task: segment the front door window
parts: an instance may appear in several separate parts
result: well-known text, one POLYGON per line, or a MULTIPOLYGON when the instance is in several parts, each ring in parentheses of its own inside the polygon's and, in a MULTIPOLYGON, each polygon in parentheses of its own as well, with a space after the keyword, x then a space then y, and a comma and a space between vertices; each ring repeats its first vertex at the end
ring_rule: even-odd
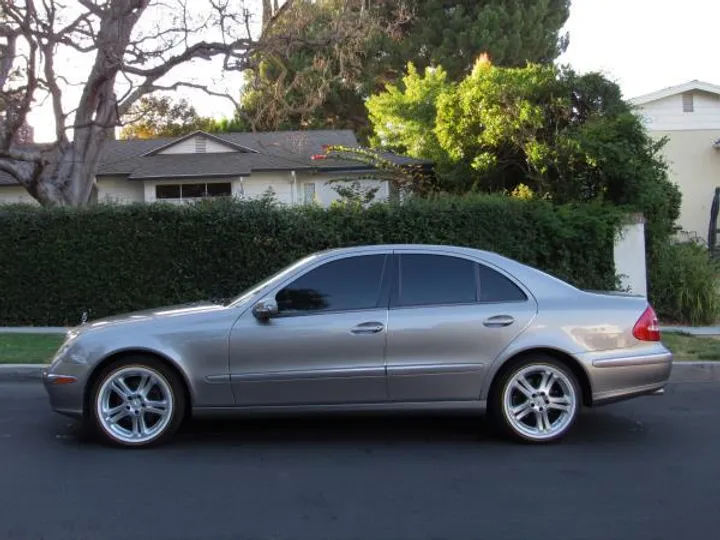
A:
POLYGON ((298 315, 328 312, 372 309, 378 307, 382 279, 386 255, 367 255, 351 257, 329 262, 305 274, 284 288, 276 296, 280 315, 298 315))

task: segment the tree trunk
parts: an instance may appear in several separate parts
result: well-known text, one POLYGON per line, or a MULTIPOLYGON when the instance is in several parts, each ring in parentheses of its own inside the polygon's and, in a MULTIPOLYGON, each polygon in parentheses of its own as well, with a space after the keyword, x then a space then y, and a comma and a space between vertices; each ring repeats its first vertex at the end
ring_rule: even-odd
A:
POLYGON ((98 128, 84 128, 75 130, 76 140, 68 144, 63 148, 59 148, 52 162, 46 165, 40 176, 36 185, 35 197, 44 207, 65 206, 82 206, 90 203, 96 190, 95 175, 103 146, 107 139, 103 133, 97 133, 98 128))

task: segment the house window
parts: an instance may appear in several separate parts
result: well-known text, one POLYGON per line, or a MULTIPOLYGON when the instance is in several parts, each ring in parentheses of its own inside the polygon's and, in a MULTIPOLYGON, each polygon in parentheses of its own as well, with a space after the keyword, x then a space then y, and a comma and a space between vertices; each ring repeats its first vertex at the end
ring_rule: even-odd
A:
POLYGON ((232 187, 230 182, 223 182, 219 183, 198 183, 178 184, 156 185, 156 199, 161 200, 190 200, 195 199, 228 196, 232 195, 232 187))
POLYGON ((683 112, 694 112, 694 95, 691 93, 682 93, 683 112))
POLYGON ((303 201, 306 203, 314 202, 316 193, 315 188, 315 183, 304 183, 303 186, 303 201))

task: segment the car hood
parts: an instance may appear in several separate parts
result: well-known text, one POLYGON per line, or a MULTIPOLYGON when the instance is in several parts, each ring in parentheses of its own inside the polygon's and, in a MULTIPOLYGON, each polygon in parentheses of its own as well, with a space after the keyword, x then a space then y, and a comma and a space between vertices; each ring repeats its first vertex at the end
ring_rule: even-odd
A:
POLYGON ((213 312, 228 309, 225 305, 209 302, 194 302, 150 309, 127 313, 103 318, 87 322, 78 326, 73 329, 74 332, 82 333, 96 329, 112 326, 134 323, 177 317, 196 315, 208 312, 213 312))

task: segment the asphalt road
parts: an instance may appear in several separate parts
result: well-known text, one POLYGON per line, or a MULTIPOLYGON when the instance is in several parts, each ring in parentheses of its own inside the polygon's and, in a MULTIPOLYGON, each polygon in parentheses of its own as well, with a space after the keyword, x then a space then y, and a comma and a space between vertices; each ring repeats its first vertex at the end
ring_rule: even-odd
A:
POLYGON ((151 450, 125 451, 99 446, 71 421, 50 413, 42 388, 36 383, 0 383, 0 540, 112 540, 347 539, 380 540, 545 538, 635 540, 716 537, 720 520, 720 383, 672 384, 664 396, 646 397, 585 413, 571 436, 561 444, 548 447, 530 447, 498 441, 481 418, 469 416, 409 417, 344 417, 301 419, 250 419, 192 422, 179 435, 174 445, 151 450))

